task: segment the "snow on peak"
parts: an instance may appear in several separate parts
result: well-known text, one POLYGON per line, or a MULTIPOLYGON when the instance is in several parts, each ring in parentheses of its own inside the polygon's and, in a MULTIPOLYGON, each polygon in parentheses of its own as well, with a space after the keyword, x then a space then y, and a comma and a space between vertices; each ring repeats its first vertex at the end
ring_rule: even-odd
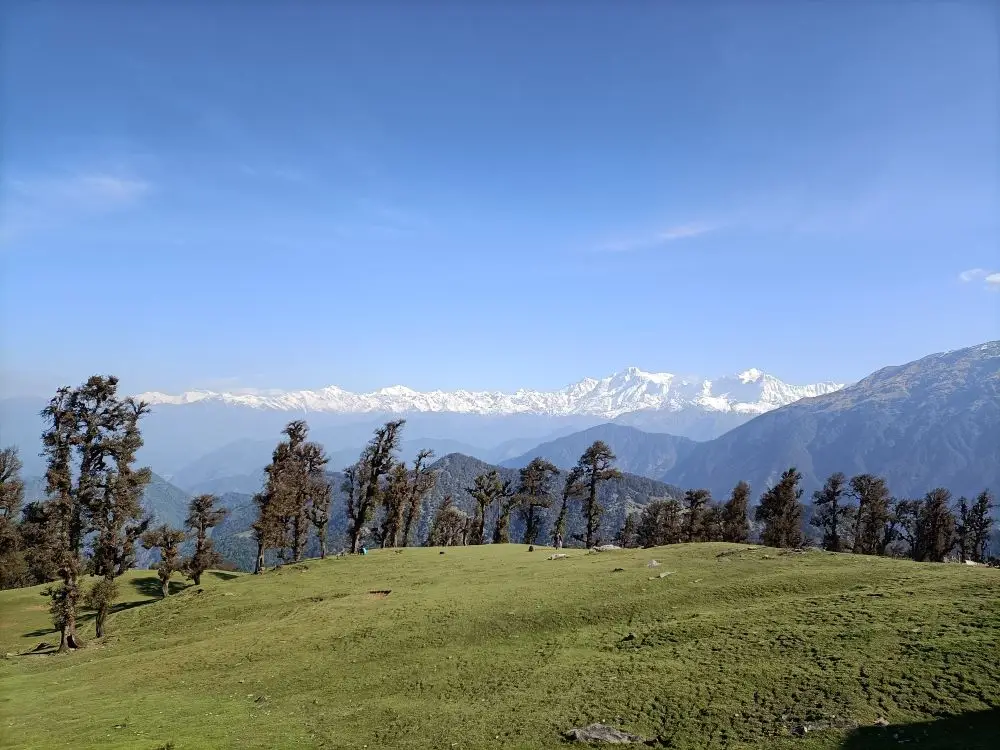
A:
POLYGON ((652 373, 632 367, 601 379, 586 378, 556 391, 519 390, 513 393, 469 391, 465 390, 420 392, 401 385, 387 387, 368 393, 353 393, 332 385, 315 391, 275 391, 219 393, 208 391, 193 391, 176 395, 154 392, 141 394, 137 397, 151 404, 177 406, 203 401, 257 409, 343 413, 395 413, 432 412, 492 415, 532 414, 555 416, 585 415, 609 419, 640 410, 680 411, 686 409, 756 415, 803 398, 826 394, 840 389, 844 384, 828 382, 801 386, 787 384, 754 368, 741 373, 712 380, 696 377, 680 377, 670 373, 652 373))

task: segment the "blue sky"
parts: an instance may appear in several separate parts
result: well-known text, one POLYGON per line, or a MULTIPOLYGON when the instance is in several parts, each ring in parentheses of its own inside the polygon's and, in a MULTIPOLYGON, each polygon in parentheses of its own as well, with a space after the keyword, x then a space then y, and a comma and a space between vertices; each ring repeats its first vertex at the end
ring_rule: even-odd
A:
POLYGON ((416 388, 552 388, 627 367, 715 375, 757 366, 792 382, 856 379, 881 366, 1000 337, 1000 220, 997 5, 969 2, 741 3, 462 3, 8 3, 3 10, 0 351, 7 393, 49 389, 97 371, 116 373, 133 390, 249 387, 310 388, 334 383, 359 391, 402 382, 416 388))

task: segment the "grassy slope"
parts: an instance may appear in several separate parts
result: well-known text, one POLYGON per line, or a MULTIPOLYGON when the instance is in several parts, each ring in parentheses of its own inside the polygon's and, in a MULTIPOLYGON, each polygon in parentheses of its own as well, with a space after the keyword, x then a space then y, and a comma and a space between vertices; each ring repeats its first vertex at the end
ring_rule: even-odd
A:
MULTIPOLYGON (((602 719, 647 736, 670 738, 674 747, 897 747, 892 731, 923 739, 920 747, 988 747, 1000 706, 1000 571, 810 552, 796 555, 716 543, 587 555, 570 550, 571 559, 551 561, 520 546, 416 549, 302 564, 260 577, 203 580, 203 594, 190 588, 171 598, 119 612, 110 619, 108 641, 67 656, 19 656, 0 663, 3 747, 31 747, 195 748, 364 747, 555 747, 566 728, 602 719), (945 723, 886 730, 868 728, 879 715, 899 724, 991 708, 945 723), (824 720, 834 725, 857 722, 862 730, 828 729, 792 739, 789 727, 824 720), (371 597, 369 589, 392 589, 387 599, 371 597)), ((44 601, 35 590, 0 592, 0 651, 25 651, 44 637, 44 601)), ((135 571, 123 588, 140 599, 152 573, 135 571)))

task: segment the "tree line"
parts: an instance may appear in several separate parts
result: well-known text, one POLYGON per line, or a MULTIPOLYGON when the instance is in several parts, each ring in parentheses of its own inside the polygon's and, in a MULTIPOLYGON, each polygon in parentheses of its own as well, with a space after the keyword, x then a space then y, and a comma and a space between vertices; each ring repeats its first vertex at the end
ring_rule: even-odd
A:
MULTIPOLYGON (((849 478, 840 472, 831 475, 813 495, 810 525, 818 529, 820 546, 827 551, 875 555, 907 556, 917 561, 942 562, 954 552, 960 561, 987 562, 992 525, 993 495, 985 489, 971 502, 963 496, 953 503, 950 491, 937 487, 918 500, 893 498, 884 478, 865 473, 849 478)), ((747 542, 752 538, 748 510, 751 487, 741 480, 723 505, 713 503, 710 493, 703 489, 686 491, 682 502, 672 498, 650 502, 637 517, 629 515, 619 536, 620 545, 649 547, 682 542, 707 541, 747 542)), ((753 515, 759 527, 759 539, 764 545, 782 548, 798 548, 808 542, 803 522, 806 510, 802 499, 801 474, 793 467, 783 472, 778 482, 763 493, 753 515)))
MULTIPOLYGON (((173 573, 183 573, 198 586, 205 571, 222 563, 209 534, 227 515, 213 494, 192 498, 183 530, 153 523, 140 504, 151 470, 134 466, 142 441, 140 425, 149 405, 117 394, 117 377, 93 376, 78 388, 61 387, 42 412, 46 499, 26 504, 16 448, 0 450, 0 588, 56 582, 45 590, 62 650, 82 645, 75 626, 80 606, 94 610, 98 636, 119 592, 115 580, 135 565, 137 544, 160 553, 156 568, 164 597, 173 573), (84 592, 80 581, 87 573, 99 579, 84 592), (181 556, 181 546, 190 539, 192 555, 181 556)), ((559 468, 539 457, 520 470, 516 481, 506 480, 495 467, 477 476, 465 489, 472 502, 471 516, 446 495, 434 512, 426 539, 415 539, 425 503, 438 478, 429 466, 433 451, 420 451, 411 467, 396 457, 405 420, 393 420, 378 428, 353 465, 345 469, 341 489, 346 498, 348 551, 359 554, 366 546, 457 545, 511 542, 511 517, 518 514, 524 544, 535 545, 551 520, 550 543, 557 548, 574 541, 589 548, 600 544, 604 510, 598 499, 602 484, 622 479, 613 451, 601 440, 587 448, 556 490, 559 468), (571 519, 581 531, 568 535, 571 519)), ((973 502, 962 496, 954 503, 947 489, 935 488, 919 499, 894 499, 884 479, 868 473, 849 478, 836 472, 814 494, 810 524, 818 530, 824 550, 879 555, 906 555, 917 561, 943 561, 954 552, 963 561, 985 562, 992 528, 993 496, 985 489, 973 502)), ((754 535, 766 546, 793 548, 806 544, 800 472, 791 467, 761 496, 753 514, 757 534, 751 534, 749 485, 741 480, 724 503, 716 503, 707 489, 688 489, 681 498, 652 499, 638 512, 628 513, 613 540, 624 548, 706 541, 748 542, 754 535)), ((333 491, 324 447, 308 439, 308 424, 298 419, 287 424, 266 468, 263 488, 252 497, 258 515, 251 528, 257 548, 255 573, 263 573, 266 552, 283 562, 302 560, 310 532, 316 534, 321 557, 326 557, 333 491)))
POLYGON ((139 424, 149 410, 147 403, 117 395, 118 380, 113 376, 93 376, 78 388, 61 387, 41 413, 45 426, 41 441, 46 462, 45 486, 46 500, 24 504, 24 483, 20 476, 22 465, 15 447, 0 450, 0 586, 6 588, 52 583, 44 592, 49 597, 52 622, 60 634, 60 651, 83 645, 76 628, 79 608, 94 610, 97 637, 102 637, 106 618, 119 594, 116 580, 135 565, 137 545, 159 550, 158 574, 166 597, 171 574, 181 571, 197 584, 204 572, 222 561, 213 549, 208 531, 226 515, 211 494, 191 499, 184 531, 162 526, 151 528, 153 520, 141 507, 141 498, 151 478, 150 468, 135 468, 136 454, 143 444, 139 424), (189 535, 194 543, 193 555, 182 559, 179 548, 189 535), (82 585, 85 574, 99 579, 84 591, 82 585))

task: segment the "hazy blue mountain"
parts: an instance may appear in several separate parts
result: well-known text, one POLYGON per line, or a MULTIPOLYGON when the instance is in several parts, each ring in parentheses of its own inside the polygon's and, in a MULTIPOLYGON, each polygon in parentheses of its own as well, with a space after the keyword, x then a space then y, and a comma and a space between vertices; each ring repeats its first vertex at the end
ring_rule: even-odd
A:
POLYGON ((696 443, 691 439, 660 433, 648 433, 635 428, 617 424, 606 423, 538 445, 521 455, 501 462, 501 466, 516 468, 524 467, 535 457, 545 458, 561 468, 568 469, 575 465, 582 453, 596 440, 603 440, 616 454, 616 465, 620 470, 637 475, 656 478, 661 477, 691 452, 696 443))
MULTIPOLYGON (((176 528, 182 528, 186 516, 191 495, 154 473, 151 480, 145 489, 142 502, 143 509, 153 515, 157 523, 166 523, 176 528)), ((43 477, 31 476, 25 478, 25 499, 26 503, 45 499, 45 481, 43 477)))
POLYGON ((616 424, 633 427, 649 433, 662 433, 684 436, 696 441, 706 441, 719 436, 740 425, 744 424, 751 419, 754 415, 736 412, 709 412, 690 408, 677 411, 657 409, 645 409, 623 414, 612 421, 616 424))
POLYGON ((751 482, 756 496, 792 464, 802 471, 807 498, 831 472, 842 471, 849 475, 870 472, 884 476, 896 496, 919 496, 937 486, 947 487, 956 495, 973 495, 987 487, 1000 491, 1000 340, 964 349, 936 354, 903 365, 884 368, 840 391, 800 401, 764 414, 714 440, 696 445, 687 457, 663 476, 665 480, 684 487, 707 487, 717 495, 725 494, 740 478, 751 482))
MULTIPOLYGON (((180 468, 171 478, 171 482, 193 494, 233 492, 253 493, 260 489, 264 480, 264 468, 269 462, 273 450, 281 435, 271 440, 259 440, 241 439, 215 450, 180 468)), ((419 451, 425 449, 433 450, 437 455, 460 452, 478 456, 480 449, 458 441, 438 438, 416 438, 402 441, 398 455, 401 460, 412 463, 419 451)), ((364 441, 350 447, 328 452, 330 469, 339 471, 355 463, 364 447, 364 441)))
MULTIPOLYGON (((473 485, 476 475, 497 467, 502 477, 516 484, 519 474, 516 468, 498 467, 470 456, 459 454, 444 456, 431 467, 437 472, 437 483, 434 490, 428 497, 420 528, 422 538, 429 530, 429 522, 436 507, 446 495, 451 495, 456 504, 467 512, 472 512, 475 503, 465 489, 473 485)), ((598 499, 605 510, 601 531, 605 539, 611 539, 620 528, 626 513, 644 506, 653 498, 680 497, 682 493, 675 487, 653 479, 626 473, 621 481, 603 483, 598 499)), ((571 532, 582 531, 578 500, 573 505, 571 532)), ((523 529, 523 522, 515 512, 511 523, 512 539, 519 539, 523 529)), ((545 542, 558 508, 553 506, 543 527, 541 542, 545 542)), ((558 505, 558 498, 564 479, 564 473, 554 478, 552 488, 558 505)))

